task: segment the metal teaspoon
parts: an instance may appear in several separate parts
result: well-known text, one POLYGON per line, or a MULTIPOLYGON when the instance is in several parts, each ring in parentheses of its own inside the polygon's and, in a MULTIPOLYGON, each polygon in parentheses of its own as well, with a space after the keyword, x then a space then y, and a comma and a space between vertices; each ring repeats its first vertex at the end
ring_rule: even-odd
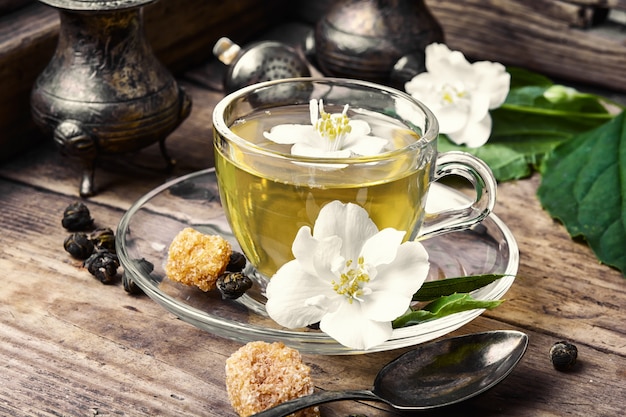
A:
POLYGON ((375 378, 374 387, 370 390, 321 391, 289 401, 254 415, 253 417, 283 417, 299 410, 323 403, 342 400, 366 400, 383 402, 398 410, 425 410, 454 404, 465 400, 484 392, 504 379, 513 369, 525 353, 528 343, 528 336, 522 332, 509 330, 499 330, 461 336, 423 344, 407 352, 384 366, 375 378))

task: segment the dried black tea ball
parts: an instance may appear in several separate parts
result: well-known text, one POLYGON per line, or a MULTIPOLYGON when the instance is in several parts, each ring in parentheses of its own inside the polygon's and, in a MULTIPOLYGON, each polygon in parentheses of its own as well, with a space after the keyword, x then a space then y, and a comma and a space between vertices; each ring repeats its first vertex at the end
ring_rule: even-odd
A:
POLYGON ((93 227, 94 220, 91 217, 89 210, 82 202, 75 202, 66 207, 63 214, 62 222, 62 226, 69 231, 81 231, 93 227))
POLYGON ((100 250, 95 252, 88 258, 84 261, 84 265, 90 273, 104 284, 108 284, 113 283, 117 274, 117 271, 120 265, 116 254, 110 252, 105 250, 100 250))
POLYGON ((92 241, 94 245, 97 249, 106 250, 110 251, 115 253, 115 237, 114 233, 112 229, 107 227, 95 229, 89 236, 92 241))
POLYGON ((245 268, 247 261, 244 255, 239 252, 233 251, 230 257, 228 265, 227 263, 226 271, 233 272, 240 272, 245 268))
POLYGON ((252 287, 253 283, 251 279, 246 275, 240 272, 228 272, 217 278, 216 285, 224 299, 236 299, 242 296, 246 291, 252 287))
POLYGON ((128 277, 126 273, 122 273, 122 284, 124 289, 128 294, 135 295, 143 294, 143 290, 130 278, 128 277))
POLYGON ((92 254, 94 250, 94 244, 85 233, 81 232, 77 232, 68 236, 64 241, 64 249, 74 258, 83 260, 88 258, 92 254))
POLYGON ((560 371, 565 371, 571 369, 575 365, 577 358, 577 347, 569 342, 563 341, 559 341, 552 346, 550 350, 550 355, 554 368, 560 371))
MULTIPOLYGON (((122 275, 122 283, 125 291, 132 295, 144 294, 143 290, 136 284, 134 280, 130 278, 125 271, 122 275)), ((139 259, 134 259, 133 262, 139 271, 144 275, 150 275, 154 269, 154 265, 149 261, 144 258, 139 259)))

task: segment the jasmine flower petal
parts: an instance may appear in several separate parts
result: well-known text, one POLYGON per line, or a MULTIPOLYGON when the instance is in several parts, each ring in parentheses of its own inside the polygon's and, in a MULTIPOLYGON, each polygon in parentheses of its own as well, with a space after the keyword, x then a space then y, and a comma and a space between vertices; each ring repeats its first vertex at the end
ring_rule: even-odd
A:
POLYGON ((412 299, 413 294, 423 285, 429 269, 428 254, 419 242, 405 242, 400 246, 397 256, 397 261, 389 265, 382 265, 378 267, 378 273, 385 277, 384 281, 375 280, 370 283, 371 294, 365 297, 362 304, 363 314, 370 318, 374 317, 379 320, 393 320, 405 312, 412 299))
POLYGON ((373 321, 363 316, 357 304, 344 304, 338 310, 323 317, 320 323, 320 329, 343 345, 356 349, 366 350, 382 343, 390 338, 393 330, 390 322, 373 321))
POLYGON ((364 300, 362 304, 362 315, 370 320, 375 319, 379 321, 386 321, 391 322, 407 311, 412 299, 412 294, 408 296, 391 291, 377 291, 364 300))
POLYGON ((327 283, 303 271, 297 261, 291 261, 281 267, 277 273, 272 277, 266 289, 267 302, 265 307, 267 312, 273 320, 284 327, 293 328, 303 327, 317 322, 326 314, 324 310, 307 305, 306 301, 311 298, 311 294, 318 294, 323 295, 327 293, 331 296, 335 295, 329 291, 327 283))
POLYGON ((345 263, 345 259, 341 254, 341 249, 344 243, 336 235, 331 237, 328 237, 321 241, 314 253, 314 266, 316 275, 328 282, 332 281, 336 276, 335 272, 339 267, 345 263))
POLYGON ((469 111, 466 106, 459 105, 455 106, 450 106, 440 107, 437 111, 437 120, 438 120, 441 132, 445 132, 447 134, 461 130, 468 122, 469 116, 469 111))
POLYGON ((269 132, 262 132, 265 138, 275 143, 280 144, 310 143, 315 141, 316 137, 316 133, 313 127, 308 125, 288 124, 274 126, 269 132))
POLYGON ((329 312, 336 311, 340 307, 341 303, 341 298, 336 296, 330 297, 323 295, 315 295, 304 301, 307 306, 314 307, 322 311, 329 312))
POLYGON ((360 256, 367 259, 368 263, 375 265, 387 264, 393 261, 397 256, 399 247, 406 233, 392 228, 387 228, 370 237, 364 244, 360 256))
POLYGON ((478 122, 482 120, 485 115, 489 113, 489 105, 490 99, 489 95, 481 93, 476 93, 471 96, 469 111, 469 122, 478 122))
POLYGON ((412 296, 421 286, 426 278, 429 267, 428 254, 421 243, 413 241, 402 243, 398 249, 397 255, 393 263, 380 265, 378 266, 379 274, 385 276, 384 281, 372 281, 370 287, 374 292, 376 291, 393 288, 394 291, 407 293, 412 296))
POLYGON ((494 109, 502 105, 506 99, 507 96, 510 89, 510 83, 511 75, 507 72, 505 67, 501 64, 487 61, 482 61, 474 63, 474 69, 480 78, 478 85, 479 89, 490 96, 489 109, 494 109))
POLYGON ((355 136, 360 138, 368 135, 371 133, 371 129, 369 125, 366 121, 357 119, 352 119, 354 120, 350 120, 349 125, 351 127, 351 131, 349 136, 355 136))
POLYGON ((346 259, 357 259, 362 245, 362 244, 379 231, 365 210, 356 204, 350 203, 344 204, 337 200, 335 200, 323 207, 319 215, 314 228, 313 235, 316 239, 322 239, 328 236, 337 236, 343 241, 342 252, 346 259))
POLYGON ((318 240, 312 238, 310 226, 303 226, 298 231, 292 245, 292 252, 302 265, 305 266, 312 263, 313 253, 318 244, 318 240))
POLYGON ((296 155, 309 157, 326 158, 348 158, 352 156, 352 152, 348 149, 336 151, 328 151, 315 146, 312 146, 308 143, 297 143, 292 146, 291 151, 291 155, 296 155))
POLYGON ((454 142, 458 144, 464 143, 469 147, 475 148, 483 145, 488 141, 492 128, 492 119, 489 113, 487 113, 482 120, 471 124, 468 124, 458 131, 450 133, 448 136, 454 142))
POLYGON ((350 135, 345 141, 344 148, 352 154, 363 156, 373 156, 381 153, 389 143, 389 141, 385 139, 373 136, 358 137, 354 135, 350 135))

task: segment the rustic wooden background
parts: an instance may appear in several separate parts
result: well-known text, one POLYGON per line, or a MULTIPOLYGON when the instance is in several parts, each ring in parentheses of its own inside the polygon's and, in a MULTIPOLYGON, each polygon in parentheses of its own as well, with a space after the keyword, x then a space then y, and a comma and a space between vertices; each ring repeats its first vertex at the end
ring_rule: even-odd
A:
MULTIPOLYGON (((442 25, 449 47, 465 52, 470 58, 492 60, 533 70, 564 80, 626 93, 626 19, 626 0, 424 0, 442 25)), ((145 7, 145 30, 157 57, 176 74, 212 59, 211 48, 219 36, 228 36, 239 42, 244 42, 261 32, 288 19, 299 19, 314 23, 315 17, 336 2, 327 0, 268 0, 261 2, 253 0, 224 1, 216 0, 160 0, 145 7)), ((35 79, 49 61, 55 48, 59 22, 57 11, 35 0, 0 0, 0 163, 29 148, 38 139, 30 115, 29 94, 35 79)))
POLYGON ((626 92, 626 4, 626 0, 460 0, 455 1, 425 0, 443 27, 448 45, 453 49, 461 50, 471 57, 501 62, 507 65, 520 66, 559 78, 626 92))
MULTIPOLYGON (((61 249, 67 233, 59 224, 62 210, 77 198, 79 167, 61 156, 49 141, 0 167, 0 224, 0 269, 3 273, 0 296, 0 415, 13 416, 236 416, 228 402, 224 385, 224 360, 241 345, 221 338, 177 320, 147 296, 127 296, 119 282, 110 286, 102 285, 61 249)), ((598 263, 588 246, 572 241, 563 227, 543 211, 535 195, 540 177, 508 182, 499 186, 496 213, 514 234, 520 249, 520 269, 502 307, 487 312, 453 335, 496 329, 516 329, 529 333, 530 345, 521 363, 503 383, 476 399, 434 414, 438 417, 478 416, 483 417, 622 417, 626 395, 626 309, 626 283, 621 273, 598 263), (564 338, 578 345, 580 363, 571 373, 554 371, 548 352, 553 343, 564 338)), ((117 165, 99 167, 95 175, 100 193, 86 202, 99 226, 114 227, 133 201, 170 178, 205 168, 212 164, 210 115, 221 94, 188 81, 194 74, 187 74, 180 80, 194 100, 194 112, 167 140, 169 151, 178 162, 173 173, 146 169, 119 160, 117 165)), ((316 384, 323 389, 367 388, 382 365, 402 352, 400 351, 340 357, 305 355, 304 361, 312 367, 316 384)), ((324 406, 324 417, 341 417, 361 413, 371 416, 399 416, 351 401, 324 406)), ((157 146, 151 146, 134 157, 141 166, 163 166, 157 146)))

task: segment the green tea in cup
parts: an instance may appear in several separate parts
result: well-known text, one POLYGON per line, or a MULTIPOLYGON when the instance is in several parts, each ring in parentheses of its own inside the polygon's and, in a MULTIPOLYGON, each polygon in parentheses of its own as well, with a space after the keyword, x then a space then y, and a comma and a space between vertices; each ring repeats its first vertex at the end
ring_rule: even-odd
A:
POLYGON ((425 106, 406 94, 388 87, 355 80, 302 78, 266 82, 250 86, 226 96, 213 111, 215 162, 221 199, 227 218, 235 236, 252 266, 268 279, 283 265, 293 259, 292 244, 301 226, 313 226, 321 208, 333 200, 357 204, 365 209, 379 230, 389 227, 407 232, 404 239, 422 238, 469 227, 487 217, 495 202, 495 181, 487 166, 471 155, 457 152, 437 155, 438 126, 435 117, 425 106), (478 196, 471 206, 431 214, 424 211, 430 182, 451 174, 463 176, 473 183, 478 196))

